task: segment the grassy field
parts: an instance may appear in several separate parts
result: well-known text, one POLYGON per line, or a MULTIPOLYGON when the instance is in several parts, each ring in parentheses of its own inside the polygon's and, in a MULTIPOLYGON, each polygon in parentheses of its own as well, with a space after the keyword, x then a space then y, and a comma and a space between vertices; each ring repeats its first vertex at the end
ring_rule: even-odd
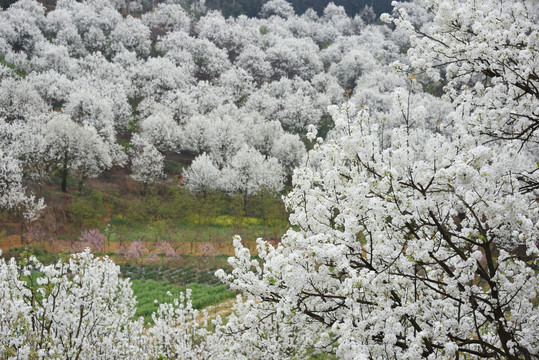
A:
POLYGON ((151 314, 157 311, 159 303, 172 302, 174 298, 179 298, 181 292, 185 293, 187 288, 192 290, 191 300, 194 308, 199 309, 218 304, 224 301, 235 297, 236 293, 230 290, 224 285, 191 284, 186 287, 173 284, 167 281, 159 281, 143 279, 132 280, 132 288, 137 300, 137 311, 136 316, 143 316, 146 322, 152 323, 151 314), (156 304, 155 300, 159 301, 156 304))

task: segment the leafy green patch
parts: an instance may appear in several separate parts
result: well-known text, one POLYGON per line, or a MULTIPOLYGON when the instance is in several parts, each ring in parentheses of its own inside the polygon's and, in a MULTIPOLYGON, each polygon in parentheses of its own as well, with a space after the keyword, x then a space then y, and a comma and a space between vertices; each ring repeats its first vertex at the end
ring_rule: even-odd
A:
POLYGON ((180 298, 181 292, 185 293, 187 288, 192 289, 191 299, 194 308, 199 309, 214 305, 236 296, 235 292, 231 291, 224 285, 211 286, 202 284, 191 284, 186 287, 175 285, 167 281, 160 281, 141 279, 136 280, 132 280, 132 288, 137 299, 137 309, 136 316, 143 316, 146 322, 152 322, 151 314, 157 311, 159 303, 172 303, 175 298, 180 298))

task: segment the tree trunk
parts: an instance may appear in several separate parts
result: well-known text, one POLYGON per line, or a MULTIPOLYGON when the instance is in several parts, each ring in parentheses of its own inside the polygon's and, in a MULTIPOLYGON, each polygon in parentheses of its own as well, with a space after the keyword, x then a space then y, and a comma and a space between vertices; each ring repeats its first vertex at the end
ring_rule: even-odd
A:
POLYGON ((62 191, 62 192, 67 193, 67 186, 68 166, 68 158, 67 149, 64 154, 63 166, 61 175, 62 175, 61 187, 62 191))
POLYGON ((29 242, 27 240, 24 235, 25 220, 23 210, 21 210, 23 209, 19 210, 20 224, 20 241, 22 246, 26 245, 27 249, 30 245, 29 242))
POLYGON ((143 183, 142 196, 143 197, 145 197, 148 185, 148 183, 143 183))
MULTIPOLYGON (((247 190, 246 190, 243 195, 243 212, 244 210, 243 216, 247 216, 247 202, 248 194, 247 190)), ((243 225, 243 221, 242 219, 242 223, 243 225)))
POLYGON ((66 168, 65 167, 62 171, 62 177, 61 186, 62 192, 67 193, 67 175, 68 173, 66 168))
POLYGON ((82 175, 79 182, 78 189, 79 193, 81 193, 83 188, 83 184, 85 180, 85 179, 82 175))

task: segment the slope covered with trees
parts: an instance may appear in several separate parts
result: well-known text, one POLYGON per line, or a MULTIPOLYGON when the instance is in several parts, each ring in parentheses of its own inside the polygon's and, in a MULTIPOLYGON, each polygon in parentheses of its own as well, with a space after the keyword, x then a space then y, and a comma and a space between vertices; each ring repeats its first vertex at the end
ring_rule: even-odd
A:
MULTIPOLYGON (((194 159, 195 168, 185 173, 187 186, 196 193, 202 189, 247 195, 262 191, 277 193, 290 181, 293 169, 300 165, 309 142, 305 137, 308 126, 312 125, 325 133, 332 123, 326 107, 342 102, 345 96, 364 96, 354 90, 381 70, 389 75, 388 64, 396 60, 407 61, 399 50, 407 47, 407 39, 387 27, 369 24, 358 16, 350 19, 343 8, 330 3, 319 17, 313 10, 298 17, 287 1, 273 0, 265 3, 261 11, 262 19, 241 17, 225 19, 219 12, 211 11, 198 18, 178 4, 159 4, 155 10, 139 17, 122 16, 127 3, 102 1, 59 1, 53 11, 47 11, 38 1, 22 0, 1 13, 0 48, 0 121, 2 150, 17 162, 24 178, 38 184, 58 178, 62 191, 67 192, 68 178, 82 188, 87 179, 96 177, 114 167, 127 167, 143 189, 163 177, 163 162, 169 153, 188 154, 194 159), (201 168, 212 176, 197 176, 201 168)), ((380 96, 390 94, 392 82, 400 79, 388 77, 380 96)), ((437 102, 436 98, 427 95, 425 101, 437 102)), ((380 104, 382 110, 389 111, 387 104, 380 104)))
POLYGON ((134 178, 146 185, 162 176, 162 160, 168 152, 189 151, 195 159, 185 173, 186 186, 193 192, 221 191, 246 197, 261 190, 278 192, 289 177, 293 188, 285 198, 292 225, 276 247, 259 238, 256 259, 237 236, 234 240, 235 256, 229 259, 232 272, 217 271, 219 279, 241 293, 227 319, 202 317, 185 298, 160 306, 152 326, 133 319, 134 301, 128 281, 118 278, 118 269, 108 258, 96 259, 87 251, 47 267, 30 258, 21 264, 0 260, 0 338, 2 355, 9 358, 125 358, 298 359, 322 352, 344 359, 452 359, 459 358, 530 359, 539 357, 538 275, 539 203, 538 135, 539 81, 539 6, 534 0, 431 0, 396 4, 393 12, 381 18, 391 26, 367 24, 359 17, 349 18, 343 8, 330 4, 319 17, 314 11, 298 16, 289 2, 273 0, 262 6, 262 20, 243 17, 225 19, 219 12, 209 12, 195 22, 179 5, 164 4, 139 19, 119 14, 125 4, 64 1, 48 14, 32 0, 22 0, 2 13, 0 31, 0 119, 1 138, 0 207, 33 215, 44 205, 24 193, 24 180, 41 181, 54 172, 84 180, 112 167, 130 164, 134 178))

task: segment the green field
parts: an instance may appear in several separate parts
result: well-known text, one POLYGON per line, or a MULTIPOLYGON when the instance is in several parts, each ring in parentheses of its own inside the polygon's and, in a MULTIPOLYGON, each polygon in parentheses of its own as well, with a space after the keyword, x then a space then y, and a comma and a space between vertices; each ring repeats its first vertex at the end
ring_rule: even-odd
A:
POLYGON ((165 302, 172 303, 173 300, 180 297, 180 293, 185 293, 187 288, 192 290, 191 298, 194 309, 201 309, 224 301, 235 297, 236 293, 230 290, 224 285, 217 285, 211 286, 203 284, 191 284, 186 287, 175 285, 167 281, 159 281, 143 279, 132 280, 132 288, 137 300, 137 309, 136 316, 143 316, 146 322, 152 322, 151 314, 157 311, 159 304, 165 302), (155 300, 159 301, 156 304, 155 300))

